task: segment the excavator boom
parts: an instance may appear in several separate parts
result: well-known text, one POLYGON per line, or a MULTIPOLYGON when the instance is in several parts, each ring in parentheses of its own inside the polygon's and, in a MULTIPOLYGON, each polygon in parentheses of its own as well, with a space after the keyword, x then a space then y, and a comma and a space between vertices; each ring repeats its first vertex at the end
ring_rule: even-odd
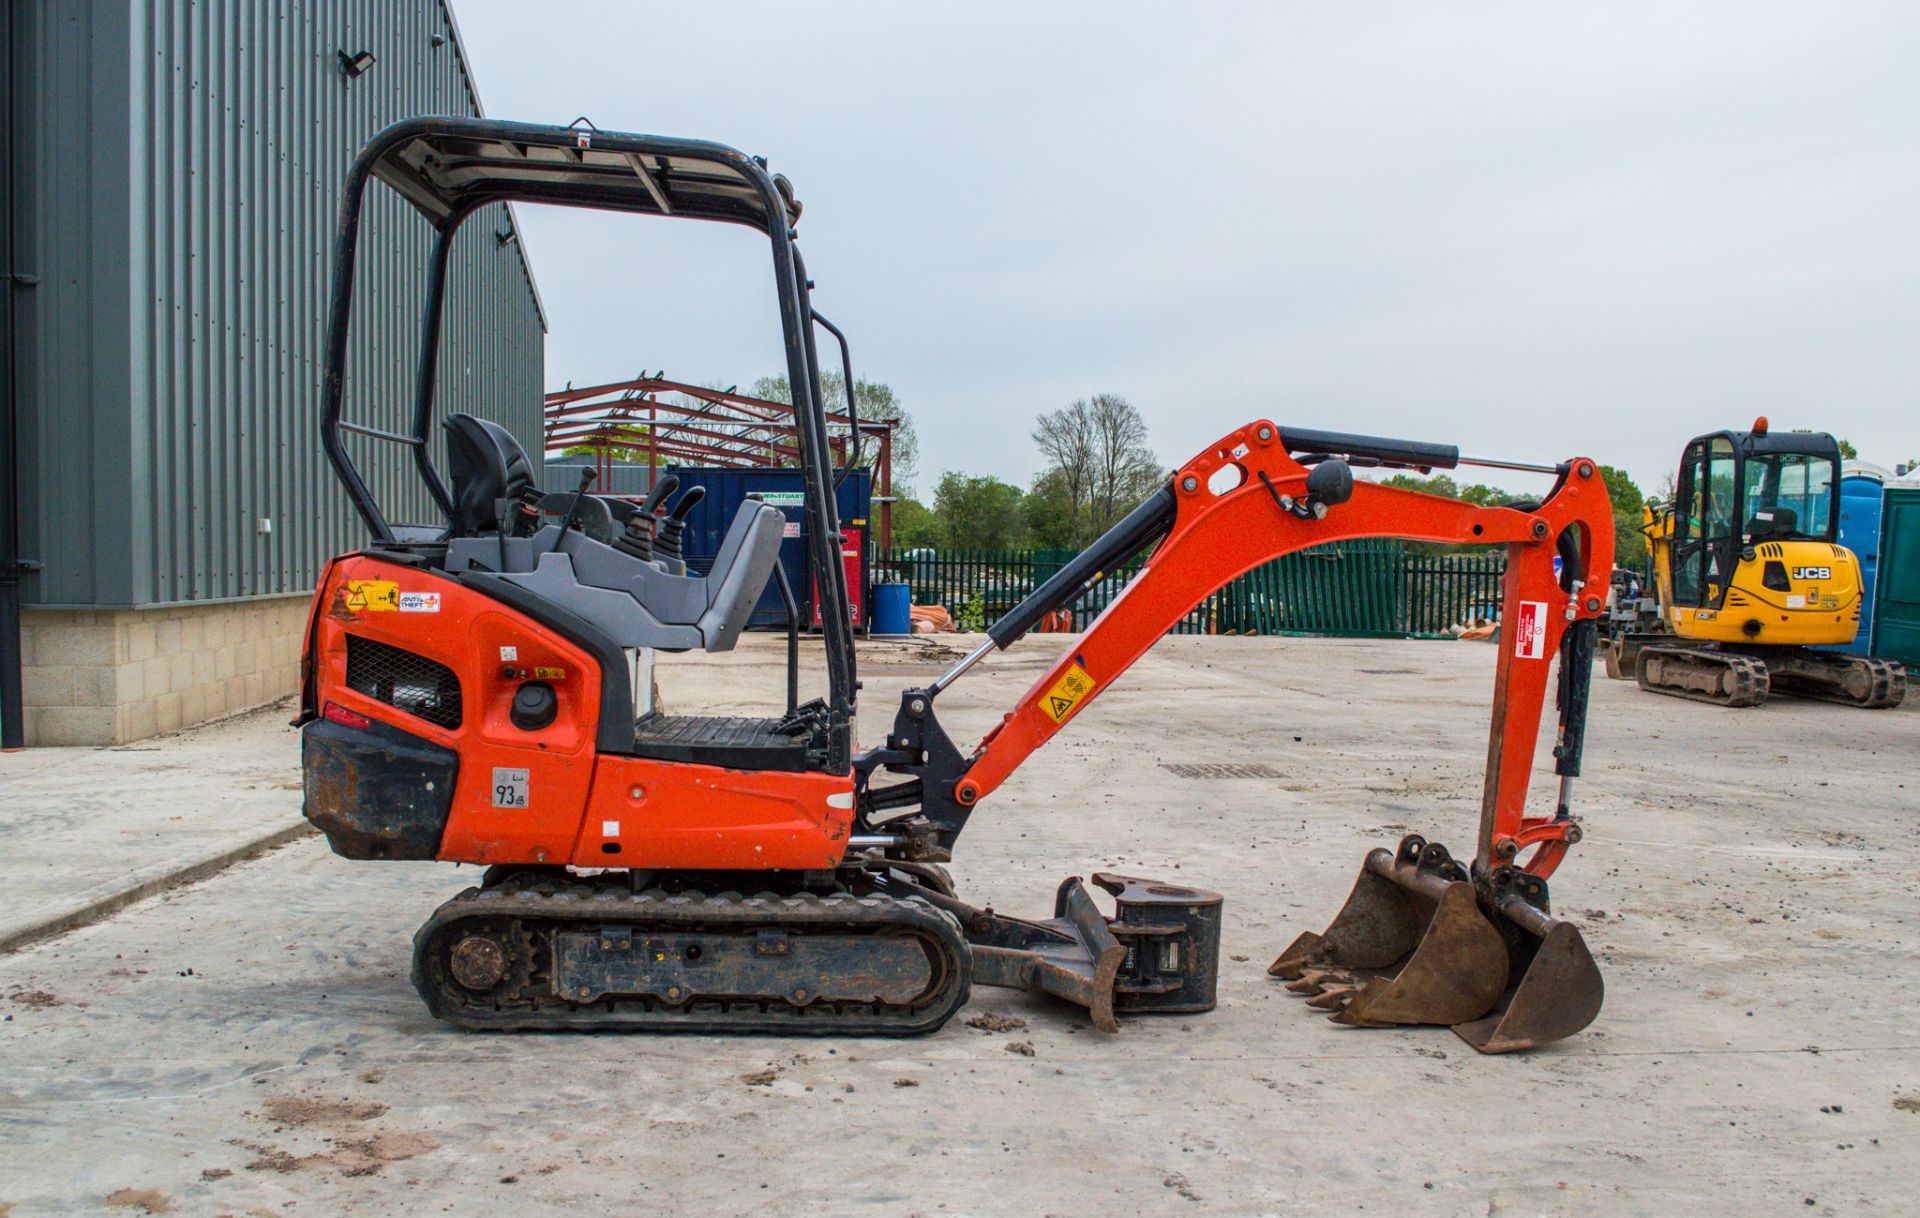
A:
MULTIPOLYGON (((945 859, 972 810, 1213 591, 1252 567, 1311 546, 1371 535, 1507 547, 1487 764, 1472 866, 1417 835, 1370 856, 1346 906, 1324 934, 1303 933, 1269 969, 1339 1023, 1362 1026, 1443 1022, 1484 1053, 1510 1052, 1572 1034, 1596 1017, 1604 987, 1577 929, 1549 916, 1546 881, 1582 833, 1569 807, 1572 781, 1580 772, 1588 691, 1614 550, 1611 503, 1595 462, 1580 457, 1550 468, 1557 482, 1543 501, 1491 508, 1353 479, 1349 462, 1451 467, 1458 455, 1440 446, 1365 437, 1289 432, 1263 419, 1235 431, 1176 471, 1171 481, 991 629, 989 640, 931 687, 907 691, 887 746, 862 760, 914 776, 903 787, 865 787, 862 812, 875 839, 903 858, 945 859), (1003 648, 1091 582, 1151 546, 1141 571, 969 755, 954 749, 934 716, 933 698, 992 648, 1003 648), (1527 796, 1546 693, 1557 658, 1559 728, 1553 753, 1560 794, 1553 809, 1529 814, 1527 796), (869 818, 904 801, 919 805, 886 821, 869 818)), ((1075 948, 1021 940, 1012 920, 969 908, 962 922, 974 942, 1014 942, 1074 961, 1065 971, 1027 970, 1024 984, 1079 1001, 1098 989, 1104 956, 1092 939, 1075 948)))
MULTIPOLYGON (((1359 537, 1397 537, 1444 543, 1505 545, 1509 550, 1501 597, 1509 638, 1499 650, 1477 855, 1490 867, 1524 859, 1526 871, 1549 876, 1579 831, 1564 809, 1529 816, 1527 790, 1551 667, 1570 631, 1585 638, 1585 654, 1591 659, 1593 622, 1601 615, 1613 557, 1612 515, 1607 492, 1593 461, 1581 457, 1561 464, 1558 484, 1540 505, 1486 507, 1346 477, 1339 503, 1308 488, 1314 470, 1345 465, 1338 455, 1289 453, 1283 430, 1263 419, 1236 430, 1177 470, 1170 483, 1087 552, 1116 565, 1158 539, 1144 566, 1075 644, 1041 676, 953 774, 932 776, 934 783, 951 782, 953 806, 928 808, 947 850, 968 813, 1211 593, 1247 570, 1305 548, 1359 537)), ((1030 625, 1081 590, 1070 569, 997 623, 983 648, 1008 646, 1030 625)), ((951 675, 927 690, 909 691, 897 735, 913 735, 951 675)), ((1583 681, 1562 774, 1576 777, 1585 699, 1583 681)), ((1407 443, 1362 437, 1334 437, 1358 449, 1407 443)), ((1436 463, 1445 458, 1436 445, 1410 451, 1436 463)))

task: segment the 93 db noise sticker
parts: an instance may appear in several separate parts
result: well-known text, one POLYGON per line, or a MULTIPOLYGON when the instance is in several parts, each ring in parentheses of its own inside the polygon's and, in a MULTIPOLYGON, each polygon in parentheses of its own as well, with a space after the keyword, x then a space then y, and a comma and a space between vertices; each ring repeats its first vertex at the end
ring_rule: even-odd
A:
POLYGON ((496 808, 522 809, 527 808, 530 788, 530 770, 523 768, 511 768, 495 767, 492 771, 492 806, 496 808))
POLYGON ((1066 671, 1042 699, 1042 707, 1057 722, 1062 721, 1094 688, 1095 683, 1087 671, 1075 662, 1069 665, 1066 671))

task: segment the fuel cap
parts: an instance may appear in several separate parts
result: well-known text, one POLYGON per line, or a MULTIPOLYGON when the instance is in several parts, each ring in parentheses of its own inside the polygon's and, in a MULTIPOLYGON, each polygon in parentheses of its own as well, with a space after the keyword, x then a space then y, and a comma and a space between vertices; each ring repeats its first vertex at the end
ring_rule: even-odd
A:
POLYGON ((558 707, 557 695, 551 685, 543 681, 529 681, 520 685, 514 694, 510 714, 511 721, 522 730, 533 731, 547 727, 556 719, 558 707))

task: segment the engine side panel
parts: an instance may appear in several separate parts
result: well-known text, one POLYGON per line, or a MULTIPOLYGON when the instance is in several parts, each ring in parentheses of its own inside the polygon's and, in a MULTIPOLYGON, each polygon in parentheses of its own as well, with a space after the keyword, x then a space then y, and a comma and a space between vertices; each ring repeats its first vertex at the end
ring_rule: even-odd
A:
MULTIPOLYGON (((477 589, 430 571, 363 554, 337 559, 317 599, 310 660, 316 714, 330 703, 457 756, 457 774, 436 852, 419 853, 424 827, 407 839, 407 854, 348 854, 352 857, 430 857, 466 863, 568 863, 580 867, 748 870, 833 868, 843 858, 853 819, 853 774, 754 772, 595 751, 602 697, 599 664, 584 647, 477 589), (458 691, 425 688, 415 669, 369 675, 368 641, 450 670, 458 691), (513 694, 528 681, 545 682, 558 694, 553 722, 529 731, 512 721, 513 694)), ((445 806, 446 781, 415 766, 412 789, 403 774, 375 786, 348 787, 333 781, 325 793, 329 814, 337 823, 387 824, 403 806, 445 806)), ((312 804, 322 772, 309 766, 308 797, 312 804)))

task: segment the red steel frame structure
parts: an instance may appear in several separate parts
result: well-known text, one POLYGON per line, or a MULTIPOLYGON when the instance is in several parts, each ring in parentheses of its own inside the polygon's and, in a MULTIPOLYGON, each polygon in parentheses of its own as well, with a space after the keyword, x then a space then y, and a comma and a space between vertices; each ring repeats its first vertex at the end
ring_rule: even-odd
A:
MULTIPOLYGON (((635 380, 548 392, 544 404, 544 443, 548 456, 584 446, 593 450, 600 482, 607 485, 615 461, 642 461, 656 471, 664 461, 734 468, 773 468, 798 465, 798 429, 790 404, 680 382, 644 373, 635 380), (646 429, 644 438, 634 439, 628 432, 637 427, 646 429)), ((860 456, 874 471, 878 545, 883 551, 891 545, 893 420, 860 420, 863 441, 860 456)), ((829 438, 834 465, 844 465, 849 457, 854 421, 846 412, 827 411, 828 424, 846 429, 829 438)))

